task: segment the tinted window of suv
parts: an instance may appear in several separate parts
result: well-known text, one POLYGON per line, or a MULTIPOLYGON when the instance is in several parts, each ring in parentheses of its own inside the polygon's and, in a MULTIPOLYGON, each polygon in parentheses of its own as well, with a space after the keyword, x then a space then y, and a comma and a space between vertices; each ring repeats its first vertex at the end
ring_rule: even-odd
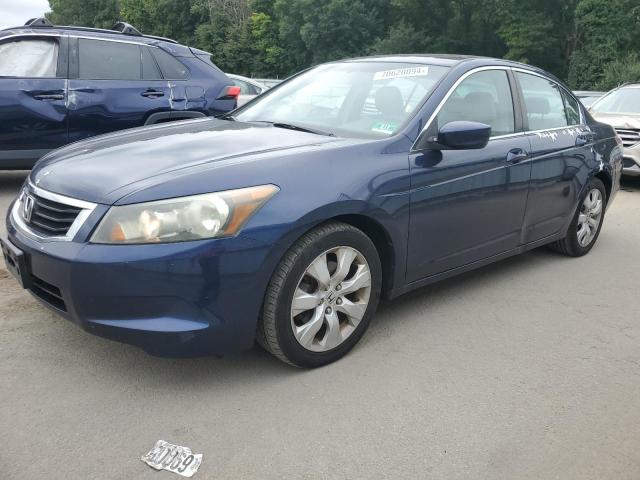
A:
POLYGON ((565 127, 568 125, 565 109, 560 87, 556 84, 544 78, 534 75, 517 72, 518 79, 521 85, 524 97, 529 125, 529 130, 537 131, 565 127))
POLYGON ((79 39, 79 78, 86 79, 107 79, 136 80, 141 79, 141 57, 139 45, 99 40, 79 39))
POLYGON ((57 41, 45 39, 28 39, 26 40, 18 40, 0 44, 0 76, 9 77, 36 78, 52 78, 56 77, 57 64, 58 58, 58 45, 57 41))
POLYGON ((142 55, 142 78, 146 80, 151 80, 162 79, 162 76, 155 61, 150 52, 148 47, 141 47, 142 55))
POLYGON ((188 77, 189 73, 186 67, 172 56, 159 48, 153 48, 152 52, 160 68, 165 79, 184 79, 188 77))

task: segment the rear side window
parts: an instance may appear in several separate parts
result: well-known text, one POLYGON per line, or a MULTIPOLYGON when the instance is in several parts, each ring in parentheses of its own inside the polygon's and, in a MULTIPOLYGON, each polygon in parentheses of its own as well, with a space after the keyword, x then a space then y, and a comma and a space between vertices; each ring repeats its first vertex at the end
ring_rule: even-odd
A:
POLYGON ((507 74, 504 70, 490 70, 473 74, 464 80, 453 92, 444 105, 437 117, 437 124, 439 128, 452 121, 471 121, 486 124, 492 126, 492 136, 508 135, 515 132, 515 116, 512 96, 507 74))
POLYGON ((565 106, 565 111, 569 126, 570 125, 578 125, 582 124, 581 119, 580 107, 578 102, 573 96, 562 90, 561 92, 564 100, 565 106))
POLYGON ((562 96, 560 87, 553 82, 544 78, 534 75, 517 72, 518 79, 521 85, 526 107, 529 126, 529 130, 537 131, 565 127, 568 125, 567 115, 565 111, 565 105, 562 96))
POLYGON ((115 79, 128 80, 141 80, 141 57, 139 45, 125 43, 97 40, 79 39, 79 75, 81 79, 111 80, 115 79))
POLYGON ((155 61, 150 52, 148 47, 141 47, 142 57, 142 78, 146 80, 151 80, 162 79, 162 76, 155 61))
POLYGON ((55 78, 56 74, 58 57, 58 44, 56 40, 42 39, 25 39, 0 44, 0 77, 7 77, 40 78, 55 78))
POLYGON ((160 68, 165 79, 184 79, 188 77, 189 73, 186 67, 172 56, 159 48, 153 48, 152 52, 160 68))

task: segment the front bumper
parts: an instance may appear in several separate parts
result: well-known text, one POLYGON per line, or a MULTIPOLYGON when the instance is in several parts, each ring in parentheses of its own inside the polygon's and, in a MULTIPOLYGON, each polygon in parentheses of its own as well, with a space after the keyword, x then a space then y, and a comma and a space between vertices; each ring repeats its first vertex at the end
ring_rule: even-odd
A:
POLYGON ((25 286, 33 296, 49 308, 93 334, 138 346, 154 355, 176 357, 211 355, 222 355, 251 348, 254 342, 256 326, 270 273, 268 265, 269 245, 253 239, 241 237, 215 240, 169 244, 124 246, 98 245, 66 241, 41 241, 24 234, 7 219, 8 242, 24 254, 25 286))

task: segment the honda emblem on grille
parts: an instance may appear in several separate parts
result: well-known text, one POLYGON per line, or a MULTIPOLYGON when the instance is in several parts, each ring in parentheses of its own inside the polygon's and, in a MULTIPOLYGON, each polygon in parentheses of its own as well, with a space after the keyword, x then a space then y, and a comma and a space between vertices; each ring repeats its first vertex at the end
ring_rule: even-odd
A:
POLYGON ((27 222, 30 222, 32 217, 35 200, 31 195, 27 194, 26 193, 23 203, 22 211, 24 220, 27 222))

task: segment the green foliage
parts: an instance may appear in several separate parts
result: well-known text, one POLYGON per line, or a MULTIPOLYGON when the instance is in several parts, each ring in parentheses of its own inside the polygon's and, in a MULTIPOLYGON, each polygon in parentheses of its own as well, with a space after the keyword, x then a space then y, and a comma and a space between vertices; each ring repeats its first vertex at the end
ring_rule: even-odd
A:
POLYGON ((588 88, 592 85, 601 88, 610 88, 617 85, 616 79, 607 78, 610 66, 615 64, 637 50, 640 39, 639 19, 640 11, 637 0, 608 0, 604 2, 597 0, 582 0, 576 10, 576 23, 578 35, 576 50, 573 54, 570 62, 569 77, 570 83, 578 88, 588 88))
POLYGON ((502 57, 537 65, 567 79, 573 88, 609 88, 623 81, 639 78, 638 46, 640 39, 640 0, 50 0, 52 11, 48 16, 54 23, 109 27, 118 19, 128 21, 145 33, 169 37, 211 52, 215 63, 223 70, 251 76, 272 76, 283 77, 318 63, 342 58, 372 54, 409 53, 457 53, 502 57))
POLYGON ((631 53, 625 57, 613 61, 608 64, 605 70, 604 75, 601 81, 595 85, 597 89, 606 90, 610 89, 625 83, 635 83, 640 82, 640 57, 635 53, 631 53))
POLYGON ((53 24, 62 25, 70 25, 87 26, 101 28, 110 28, 119 18, 118 4, 117 0, 48 0, 52 11, 46 16, 53 24))

